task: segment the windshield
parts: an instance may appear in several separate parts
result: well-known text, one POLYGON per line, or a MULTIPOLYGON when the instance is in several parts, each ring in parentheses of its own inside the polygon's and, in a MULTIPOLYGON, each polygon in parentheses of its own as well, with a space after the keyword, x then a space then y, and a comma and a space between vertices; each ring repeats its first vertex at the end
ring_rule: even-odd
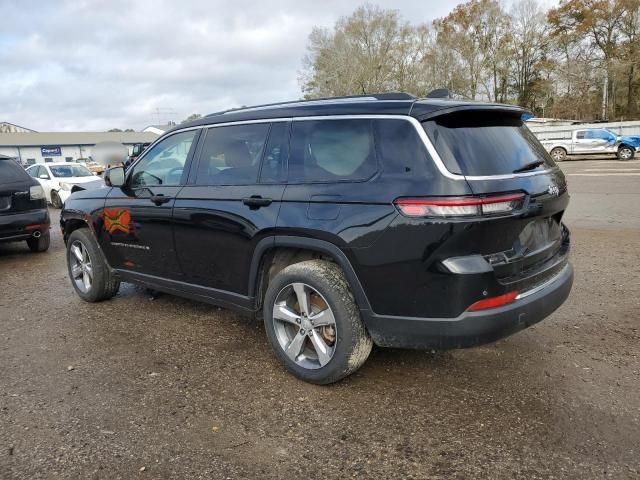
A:
POLYGON ((50 166, 50 170, 54 177, 60 177, 64 178, 75 177, 82 177, 93 176, 92 172, 89 171, 85 166, 76 164, 77 165, 68 165, 50 166))
POLYGON ((547 169, 555 165, 545 149, 526 126, 519 116, 507 115, 503 113, 477 111, 473 112, 466 111, 445 115, 423 122, 423 127, 446 166, 450 172, 470 176, 498 175, 547 169))

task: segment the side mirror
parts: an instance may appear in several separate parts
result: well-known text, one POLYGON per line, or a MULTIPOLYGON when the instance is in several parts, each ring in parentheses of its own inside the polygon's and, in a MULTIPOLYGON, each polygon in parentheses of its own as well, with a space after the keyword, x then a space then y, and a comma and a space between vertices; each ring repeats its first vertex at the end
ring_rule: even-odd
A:
POLYGON ((106 170, 104 174, 104 181, 107 186, 118 187, 122 187, 125 183, 125 172, 124 167, 113 167, 106 170))
POLYGON ((41 179, 47 179, 49 178, 47 174, 40 174, 39 177, 41 179))

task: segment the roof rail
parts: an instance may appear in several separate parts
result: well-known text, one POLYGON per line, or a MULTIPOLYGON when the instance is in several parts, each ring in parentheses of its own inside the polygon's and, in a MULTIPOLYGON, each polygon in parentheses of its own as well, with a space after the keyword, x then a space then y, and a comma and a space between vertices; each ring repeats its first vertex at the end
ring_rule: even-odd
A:
POLYGON ((205 117, 209 117, 241 111, 248 111, 266 109, 280 107, 310 105, 325 104, 347 102, 352 100, 369 101, 388 100, 386 101, 401 100, 414 100, 417 98, 411 94, 400 92, 390 92, 386 93, 330 97, 326 97, 306 100, 298 100, 265 104, 253 106, 234 108, 209 114, 205 117))

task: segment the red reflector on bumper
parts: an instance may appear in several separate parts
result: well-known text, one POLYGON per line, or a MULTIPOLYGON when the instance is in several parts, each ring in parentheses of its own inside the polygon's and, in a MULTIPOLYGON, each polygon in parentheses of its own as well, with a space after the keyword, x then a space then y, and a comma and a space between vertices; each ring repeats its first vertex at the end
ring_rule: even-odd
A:
POLYGON ((518 291, 513 291, 505 294, 481 300, 474 303, 466 310, 471 311, 476 311, 488 309, 495 308, 511 303, 516 299, 518 295, 518 291))
POLYGON ((29 230, 38 229, 42 229, 49 228, 49 224, 32 224, 24 227, 25 229, 29 230))

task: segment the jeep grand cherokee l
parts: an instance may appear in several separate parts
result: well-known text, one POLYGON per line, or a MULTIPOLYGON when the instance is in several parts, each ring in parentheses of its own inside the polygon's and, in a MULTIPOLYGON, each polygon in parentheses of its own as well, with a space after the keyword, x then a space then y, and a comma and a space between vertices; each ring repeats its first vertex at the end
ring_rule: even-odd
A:
POLYGON ((17 162, 10 158, 0 155, 0 242, 8 242, 25 241, 30 249, 34 252, 44 252, 49 248, 50 238, 49 228, 50 222, 44 191, 35 179, 31 178, 17 162))
POLYGON ((121 280, 235 309, 262 319, 275 356, 297 377, 313 383, 333 383, 361 367, 374 344, 387 347, 460 348, 493 341, 544 319, 564 302, 572 287, 573 273, 569 258, 569 233, 561 221, 569 199, 563 174, 521 120, 523 110, 512 106, 439 99, 417 99, 407 94, 388 94, 269 105, 217 113, 180 126, 158 138, 126 171, 119 167, 106 171, 107 188, 75 193, 67 200, 61 218, 71 280, 78 295, 88 302, 114 297, 121 280))

